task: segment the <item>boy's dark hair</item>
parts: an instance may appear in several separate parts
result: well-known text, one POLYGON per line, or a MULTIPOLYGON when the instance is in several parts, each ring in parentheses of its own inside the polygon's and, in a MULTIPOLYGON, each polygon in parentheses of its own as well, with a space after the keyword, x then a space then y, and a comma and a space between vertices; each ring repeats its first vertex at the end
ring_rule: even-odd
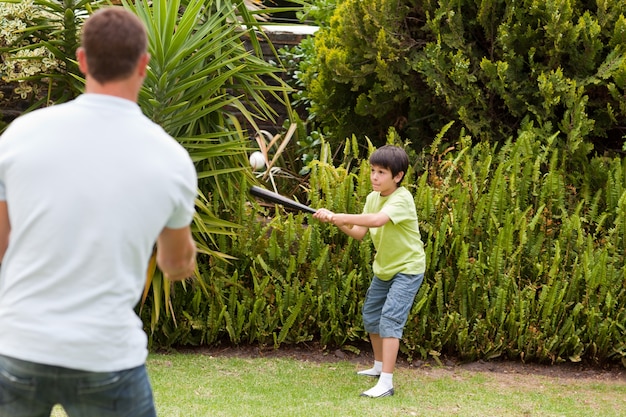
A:
POLYGON ((382 167, 391 171, 393 177, 395 177, 398 173, 403 172, 403 176, 397 183, 399 186, 407 172, 409 164, 409 159, 404 149, 396 146, 389 145, 385 145, 372 153, 369 159, 370 165, 374 165, 382 167))
POLYGON ((138 17, 121 7, 116 6, 100 9, 88 18, 83 28, 81 40, 81 46, 85 51, 89 74, 97 81, 102 84, 107 82, 121 80, 131 75, 141 57, 147 50, 147 35, 144 25, 138 17))

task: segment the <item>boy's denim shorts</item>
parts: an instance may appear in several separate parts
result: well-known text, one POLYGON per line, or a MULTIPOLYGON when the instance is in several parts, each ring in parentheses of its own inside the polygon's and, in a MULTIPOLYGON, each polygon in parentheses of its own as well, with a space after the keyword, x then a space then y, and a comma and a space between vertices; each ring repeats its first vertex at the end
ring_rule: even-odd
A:
POLYGON ((398 273, 390 281, 383 281, 374 276, 366 295, 362 313, 365 330, 369 333, 378 334, 382 338, 395 338, 400 339, 410 311, 415 297, 423 281, 424 274, 413 275, 398 273))

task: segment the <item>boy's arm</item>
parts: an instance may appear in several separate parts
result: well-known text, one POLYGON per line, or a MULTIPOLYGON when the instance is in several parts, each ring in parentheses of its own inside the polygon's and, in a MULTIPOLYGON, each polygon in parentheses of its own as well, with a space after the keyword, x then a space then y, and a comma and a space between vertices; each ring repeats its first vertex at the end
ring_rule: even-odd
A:
POLYGON ((380 227, 387 223, 390 219, 388 215, 383 212, 363 214, 354 214, 334 213, 325 209, 320 209, 313 217, 324 222, 331 222, 348 235, 358 240, 362 239, 371 227, 380 227))

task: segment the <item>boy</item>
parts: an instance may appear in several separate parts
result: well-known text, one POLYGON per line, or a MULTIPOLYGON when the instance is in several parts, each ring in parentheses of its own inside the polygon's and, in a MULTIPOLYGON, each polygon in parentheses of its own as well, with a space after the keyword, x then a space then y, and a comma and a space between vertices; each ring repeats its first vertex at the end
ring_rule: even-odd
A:
POLYGON ((403 330, 415 297, 422 283, 425 270, 425 255, 421 238, 413 196, 407 189, 400 185, 407 171, 409 163, 408 157, 404 150, 398 147, 387 145, 375 151, 369 159, 371 167, 370 179, 373 190, 367 197, 362 214, 338 214, 325 209, 319 209, 313 217, 323 222, 331 222, 348 235, 360 241, 369 230, 376 252, 373 265, 374 276, 366 295, 362 312, 365 330, 369 333, 375 359, 374 366, 370 369, 358 372, 359 375, 379 377, 378 383, 372 388, 362 393, 361 396, 376 398, 394 395, 393 374, 403 330))

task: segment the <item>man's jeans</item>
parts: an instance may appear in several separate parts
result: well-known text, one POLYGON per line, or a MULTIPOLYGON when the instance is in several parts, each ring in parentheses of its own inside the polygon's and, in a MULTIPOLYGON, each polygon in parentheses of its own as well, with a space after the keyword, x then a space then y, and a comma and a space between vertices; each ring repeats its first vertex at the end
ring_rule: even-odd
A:
POLYGON ((95 373, 33 363, 0 355, 0 417, 49 417, 54 404, 61 404, 69 417, 156 417, 151 386, 144 366, 117 372, 95 373))

